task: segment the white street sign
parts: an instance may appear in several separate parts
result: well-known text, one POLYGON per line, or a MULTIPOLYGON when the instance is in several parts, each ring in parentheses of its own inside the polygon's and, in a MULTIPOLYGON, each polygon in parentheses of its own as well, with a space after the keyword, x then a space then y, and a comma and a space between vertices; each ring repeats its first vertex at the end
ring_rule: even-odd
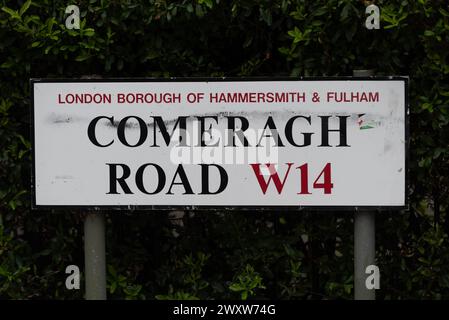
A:
POLYGON ((406 207, 407 89, 408 79, 403 77, 378 78, 340 78, 228 80, 224 79, 142 80, 131 79, 111 80, 32 80, 34 155, 34 208, 63 206, 160 208, 167 207, 328 207, 406 207))

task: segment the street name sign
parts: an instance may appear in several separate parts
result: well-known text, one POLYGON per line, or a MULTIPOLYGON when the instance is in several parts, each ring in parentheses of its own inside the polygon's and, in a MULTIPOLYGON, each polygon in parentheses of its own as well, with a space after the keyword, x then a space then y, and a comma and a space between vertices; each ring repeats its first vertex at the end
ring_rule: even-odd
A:
POLYGON ((180 79, 32 79, 33 195, 33 208, 122 208, 143 209, 184 208, 329 208, 403 208, 407 206, 408 77, 341 78, 180 79))

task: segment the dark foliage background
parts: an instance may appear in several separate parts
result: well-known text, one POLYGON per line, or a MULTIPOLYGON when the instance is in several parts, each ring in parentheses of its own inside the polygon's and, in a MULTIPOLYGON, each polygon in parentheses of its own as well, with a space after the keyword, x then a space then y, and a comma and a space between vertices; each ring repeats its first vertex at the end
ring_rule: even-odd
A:
MULTIPOLYGON (((177 0, 6 1, 2 0, 0 14, 0 299, 81 299, 84 290, 65 290, 65 267, 73 263, 83 268, 83 215, 78 212, 30 212, 30 94, 28 81, 30 77, 76 77, 93 74, 109 77, 352 75, 352 69, 375 69, 378 75, 409 75, 411 79, 410 197, 411 204, 409 212, 386 212, 377 215, 377 262, 381 269, 381 289, 377 293, 378 299, 449 299, 448 195, 449 177, 449 10, 447 0, 405 0, 375 1, 381 10, 381 30, 367 30, 364 26, 366 1, 336 0, 177 0), (65 6, 77 3, 82 16, 81 30, 65 29, 65 6)), ((133 214, 107 213, 108 296, 114 299, 276 298, 285 299, 316 299, 353 298, 353 222, 351 213, 295 213, 187 212, 174 215, 166 212, 133 214)))

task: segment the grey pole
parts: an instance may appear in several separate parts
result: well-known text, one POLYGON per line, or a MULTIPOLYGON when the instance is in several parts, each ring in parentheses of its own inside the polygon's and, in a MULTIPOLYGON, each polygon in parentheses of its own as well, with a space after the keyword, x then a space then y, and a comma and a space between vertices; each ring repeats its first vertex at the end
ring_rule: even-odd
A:
POLYGON ((85 300, 106 300, 106 266, 105 243, 105 219, 103 214, 99 213, 88 213, 85 219, 84 226, 84 243, 85 265, 85 283, 86 287, 85 300))
POLYGON ((365 272, 367 266, 375 264, 375 212, 367 211, 362 212, 356 212, 354 218, 354 300, 375 300, 375 289, 367 289, 365 282, 368 276, 365 272))
MULTIPOLYGON (((375 211, 354 212, 354 300, 375 300, 375 289, 367 289, 365 282, 368 276, 365 272, 367 266, 375 264, 375 211)), ((374 75, 374 70, 353 70, 353 76, 370 76, 374 75)))
MULTIPOLYGON (((85 266, 85 283, 86 287, 85 298, 87 300, 106 300, 106 264, 105 241, 105 221, 104 214, 100 213, 88 213, 84 222, 84 244, 85 266)), ((101 79, 101 76, 97 75, 83 75, 81 79, 101 79)))

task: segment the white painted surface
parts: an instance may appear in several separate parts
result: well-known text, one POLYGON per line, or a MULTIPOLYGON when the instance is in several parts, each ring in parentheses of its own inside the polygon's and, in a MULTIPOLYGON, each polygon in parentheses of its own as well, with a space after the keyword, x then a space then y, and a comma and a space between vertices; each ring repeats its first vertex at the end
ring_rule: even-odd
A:
MULTIPOLYGON (((322 80, 313 81, 167 82, 36 82, 34 86, 35 182, 36 202, 37 206, 68 205, 116 206, 121 205, 185 205, 304 206, 401 206, 405 204, 405 82, 400 80, 322 80), (281 195, 272 183, 264 195, 249 164, 223 164, 229 176, 228 186, 222 193, 215 195, 183 195, 183 186, 173 186, 174 195, 167 195, 168 185, 157 195, 146 195, 137 190, 133 174, 128 182, 135 194, 109 194, 109 170, 106 163, 126 163, 134 173, 144 163, 156 163, 165 169, 168 184, 172 181, 177 165, 170 160, 173 146, 166 147, 160 134, 157 138, 161 148, 151 147, 153 131, 149 126, 149 140, 140 147, 130 148, 123 145, 117 139, 116 127, 98 124, 97 128, 99 140, 104 141, 115 139, 114 144, 106 148, 100 148, 93 145, 88 138, 87 129, 91 120, 99 115, 113 116, 116 121, 131 115, 140 117, 148 123, 152 123, 151 116, 161 116, 166 121, 169 132, 178 116, 192 116, 189 127, 195 122, 193 116, 218 115, 220 124, 212 126, 224 135, 225 115, 239 115, 248 118, 251 128, 263 129, 268 116, 272 115, 285 147, 277 150, 279 157, 279 175, 282 181, 286 170, 286 161, 294 163, 281 195), (190 92, 204 92, 206 96, 211 92, 269 92, 297 91, 306 93, 306 102, 290 103, 209 104, 206 100, 198 104, 179 103, 173 104, 119 104, 114 102, 116 93, 141 92, 180 92, 184 98, 190 92), (317 147, 321 142, 321 124, 317 116, 349 115, 347 136, 349 147, 317 147), (325 103, 325 96, 328 91, 377 91, 381 100, 377 103, 325 103), (287 120, 296 115, 312 116, 312 126, 301 120, 297 122, 295 136, 300 143, 300 132, 314 132, 311 146, 301 148, 292 146, 285 140, 284 127, 287 120), (58 104, 58 94, 87 93, 112 93, 112 104, 58 104), (327 162, 332 164, 332 182, 334 186, 331 194, 324 194, 323 189, 313 189, 312 184, 327 162), (309 164, 309 195, 298 195, 300 183, 299 170, 293 169, 305 163, 309 164), (374 124, 374 128, 361 131, 358 114, 366 113, 364 119, 374 124), (321 103, 311 103, 312 92, 320 92, 321 103)), ((198 165, 187 163, 184 167, 194 192, 200 192, 200 170, 198 165)), ((330 133, 330 145, 338 145, 338 133, 330 133)), ((333 118, 329 125, 331 129, 338 127, 338 122, 333 118)), ((129 130, 130 142, 138 130, 129 130)), ((152 177, 148 176, 148 189, 154 189, 151 184, 152 177)), ((210 187, 214 190, 214 180, 210 187)))

